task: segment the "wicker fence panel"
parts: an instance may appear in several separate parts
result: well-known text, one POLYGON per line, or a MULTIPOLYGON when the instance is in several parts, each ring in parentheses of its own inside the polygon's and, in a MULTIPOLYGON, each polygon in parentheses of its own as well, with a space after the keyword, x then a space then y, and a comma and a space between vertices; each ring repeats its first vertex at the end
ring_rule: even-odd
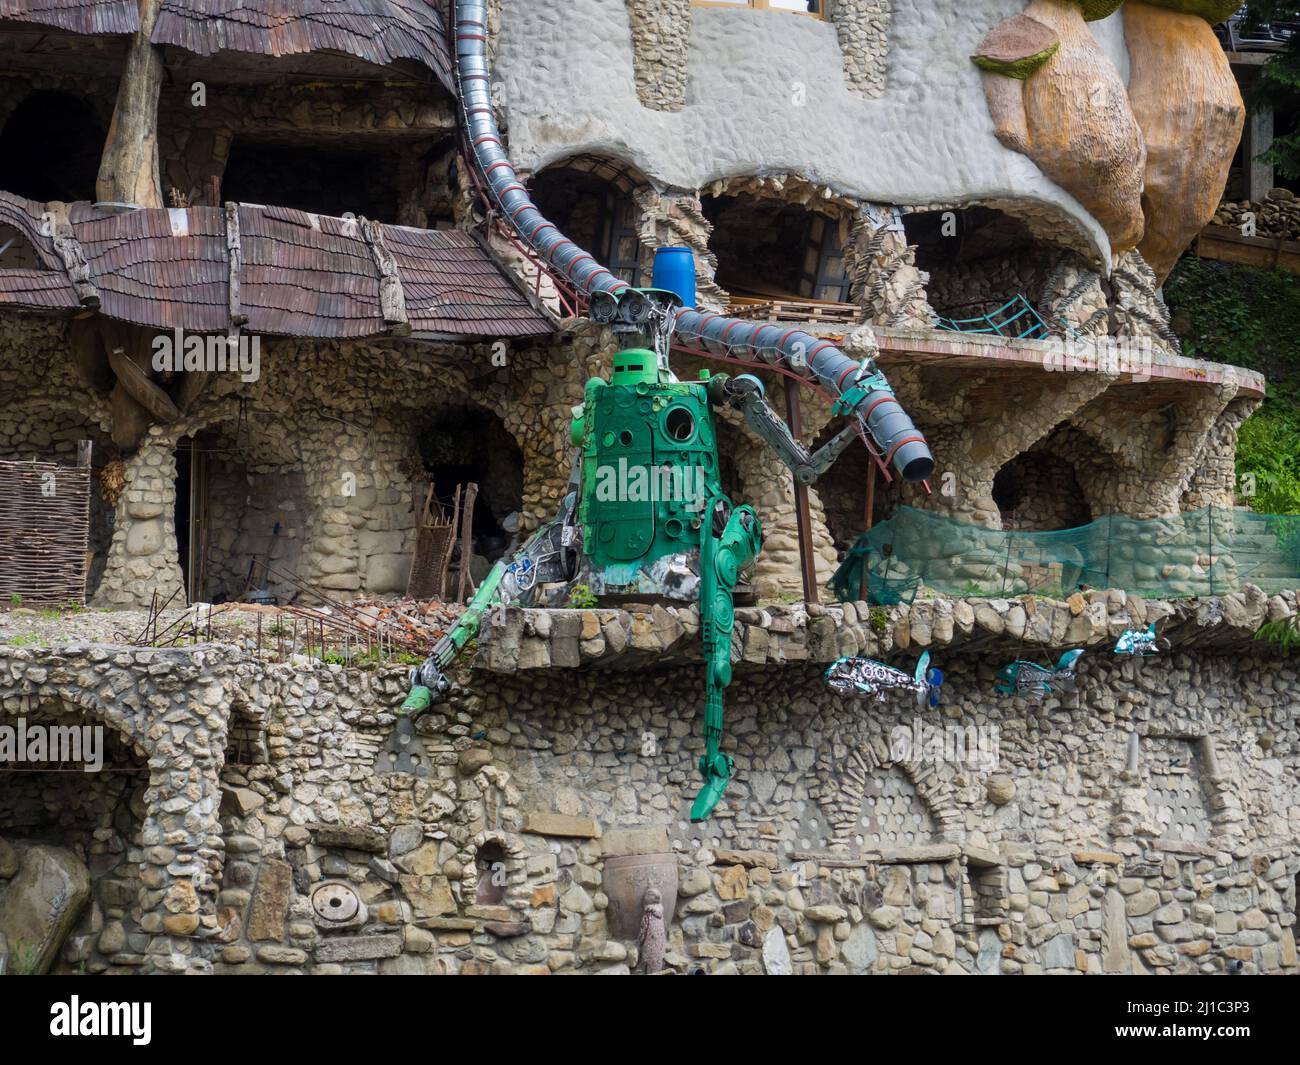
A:
POLYGON ((0 461, 0 603, 14 602, 17 595, 23 603, 84 603, 89 535, 89 510, 92 471, 89 466, 68 466, 45 462, 0 461))

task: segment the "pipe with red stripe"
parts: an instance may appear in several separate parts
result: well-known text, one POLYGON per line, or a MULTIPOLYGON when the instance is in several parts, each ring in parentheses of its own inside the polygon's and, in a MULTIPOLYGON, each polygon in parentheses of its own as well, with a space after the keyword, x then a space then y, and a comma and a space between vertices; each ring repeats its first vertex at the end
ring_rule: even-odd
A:
MULTIPOLYGON (((457 0, 455 6, 456 70, 468 140, 473 157, 501 213, 521 239, 580 293, 617 292, 630 287, 546 220, 520 182, 502 143, 491 96, 487 51, 487 0, 457 0)), ((731 355, 776 364, 812 376, 837 397, 857 385, 859 365, 831 342, 805 332, 685 309, 677 314, 676 333, 716 354, 731 355)), ((897 400, 884 378, 876 375, 854 411, 879 450, 907 482, 923 481, 935 467, 928 445, 897 400)))

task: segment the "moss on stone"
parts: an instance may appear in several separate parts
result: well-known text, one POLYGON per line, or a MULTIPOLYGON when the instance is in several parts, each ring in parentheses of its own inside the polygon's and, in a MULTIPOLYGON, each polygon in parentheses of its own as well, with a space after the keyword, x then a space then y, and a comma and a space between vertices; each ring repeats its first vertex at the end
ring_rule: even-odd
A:
POLYGON ((981 69, 1019 80, 1026 80, 1056 54, 1060 46, 1058 41, 1046 49, 1033 55, 1009 61, 996 59, 981 55, 974 56, 973 60, 981 69))
POLYGON ((1078 0, 1085 21, 1097 21, 1109 17, 1122 6, 1125 0, 1078 0))
POLYGON ((1199 16, 1212 24, 1227 20, 1241 5, 1240 0, 1145 0, 1152 5, 1181 13, 1199 16))

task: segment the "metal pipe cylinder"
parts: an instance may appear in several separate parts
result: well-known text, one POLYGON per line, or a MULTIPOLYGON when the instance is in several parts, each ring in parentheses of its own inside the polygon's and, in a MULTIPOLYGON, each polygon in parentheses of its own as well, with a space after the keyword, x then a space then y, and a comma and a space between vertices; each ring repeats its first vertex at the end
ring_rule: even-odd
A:
MULTIPOLYGON (((457 76, 469 143, 476 163, 506 221, 552 268, 588 297, 600 291, 617 293, 629 286, 567 237, 537 209, 512 166, 500 136, 493 105, 487 57, 487 5, 485 0, 457 0, 455 7, 457 76)), ((746 358, 783 365, 797 372, 810 374, 837 397, 854 385, 860 365, 831 342, 803 331, 684 309, 678 312, 675 331, 685 339, 696 341, 715 354, 741 354, 746 358)), ((925 439, 882 379, 854 411, 881 454, 907 482, 927 479, 935 465, 925 439)))

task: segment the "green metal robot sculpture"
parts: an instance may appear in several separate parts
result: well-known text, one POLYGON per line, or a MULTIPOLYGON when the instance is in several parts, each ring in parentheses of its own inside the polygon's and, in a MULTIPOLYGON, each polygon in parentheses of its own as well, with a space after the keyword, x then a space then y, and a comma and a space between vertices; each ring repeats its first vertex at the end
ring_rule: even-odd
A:
POLYGON ((698 600, 705 665, 704 753, 698 762, 703 784, 689 814, 694 822, 708 819, 730 781, 734 760, 721 751, 724 690, 731 682, 731 647, 734 624, 733 592, 740 577, 762 548, 762 526, 752 507, 733 505, 721 488, 713 408, 735 406, 803 483, 809 483, 830 465, 856 433, 852 425, 811 456, 766 403, 761 383, 754 377, 701 374, 699 381, 679 382, 669 370, 667 356, 678 297, 669 291, 628 289, 617 294, 597 293, 591 308, 592 318, 635 342, 615 355, 609 379, 592 378, 586 385, 583 404, 574 410, 570 439, 578 450, 570 491, 558 517, 535 534, 514 557, 497 563, 457 623, 412 677, 412 690, 403 709, 416 716, 450 688, 444 672, 477 632, 484 612, 492 603, 546 603, 540 589, 584 583, 598 596, 698 600))

